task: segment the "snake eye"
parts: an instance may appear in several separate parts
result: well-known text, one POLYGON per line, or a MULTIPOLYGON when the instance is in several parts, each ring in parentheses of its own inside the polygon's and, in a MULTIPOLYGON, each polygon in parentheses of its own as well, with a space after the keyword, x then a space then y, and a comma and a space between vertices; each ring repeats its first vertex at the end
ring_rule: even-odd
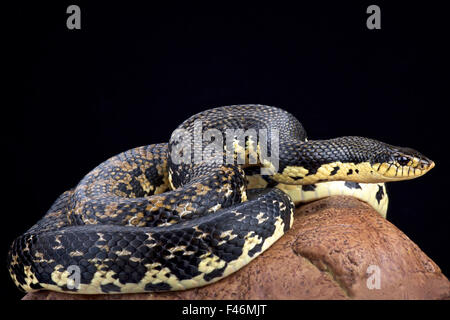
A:
POLYGON ((396 161, 402 166, 407 166, 410 161, 410 159, 408 157, 404 156, 398 156, 397 158, 396 156, 396 161))

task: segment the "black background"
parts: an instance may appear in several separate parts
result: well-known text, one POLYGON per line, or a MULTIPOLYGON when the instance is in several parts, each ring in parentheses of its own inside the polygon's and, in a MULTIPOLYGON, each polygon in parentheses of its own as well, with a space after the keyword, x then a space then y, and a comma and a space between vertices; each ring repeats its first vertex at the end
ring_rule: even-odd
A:
MULTIPOLYGON (((6 190, 3 197, 2 254, 5 259, 9 244, 42 216, 59 194, 75 185, 88 172, 103 160, 132 147, 166 141, 176 126, 192 114, 211 107, 234 104, 255 103, 278 106, 291 112, 303 123, 310 139, 323 139, 347 135, 367 136, 396 145, 413 147, 435 161, 437 167, 420 179, 389 184, 390 204, 388 219, 416 243, 449 277, 450 267, 448 252, 450 222, 444 200, 448 198, 445 185, 448 174, 446 159, 447 118, 444 114, 445 103, 439 98, 449 86, 442 67, 446 59, 443 51, 448 35, 444 30, 443 9, 432 5, 391 4, 377 3, 381 8, 382 30, 367 30, 367 6, 373 3, 298 5, 256 4, 246 7, 218 2, 214 5, 196 4, 141 5, 125 2, 115 5, 74 1, 55 4, 21 4, 3 14, 8 16, 8 50, 12 55, 6 62, 13 72, 9 80, 14 97, 4 108, 2 150, 7 150, 3 158, 2 183, 6 190), (66 9, 71 3, 81 6, 81 30, 68 30, 66 9)), ((1 270, 7 289, 1 292, 16 300, 22 296, 11 282, 5 265, 1 270)))

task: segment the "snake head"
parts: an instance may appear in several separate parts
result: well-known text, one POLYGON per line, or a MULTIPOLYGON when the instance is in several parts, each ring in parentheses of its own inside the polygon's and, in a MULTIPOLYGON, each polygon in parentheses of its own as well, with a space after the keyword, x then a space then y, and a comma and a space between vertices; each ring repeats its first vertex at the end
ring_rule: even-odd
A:
POLYGON ((386 150, 375 157, 371 160, 371 166, 377 174, 383 176, 387 181, 404 180, 411 179, 422 176, 435 166, 434 162, 417 151, 413 149, 409 148, 386 145, 386 150))

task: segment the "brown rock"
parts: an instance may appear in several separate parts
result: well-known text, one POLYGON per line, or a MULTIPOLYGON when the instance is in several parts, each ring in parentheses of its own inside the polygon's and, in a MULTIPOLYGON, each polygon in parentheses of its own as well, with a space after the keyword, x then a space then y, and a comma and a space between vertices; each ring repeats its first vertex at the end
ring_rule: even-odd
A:
POLYGON ((177 292, 116 295, 72 295, 46 291, 28 294, 23 298, 27 300, 42 299, 142 299, 146 300, 167 299, 450 299, 450 283, 435 263, 429 258, 404 234, 388 221, 383 218, 366 204, 352 197, 336 196, 317 201, 298 208, 292 229, 270 248, 247 266, 219 282, 200 288, 177 292), (380 289, 369 289, 367 284, 377 284, 372 281, 375 274, 367 271, 370 264, 379 268, 380 289))

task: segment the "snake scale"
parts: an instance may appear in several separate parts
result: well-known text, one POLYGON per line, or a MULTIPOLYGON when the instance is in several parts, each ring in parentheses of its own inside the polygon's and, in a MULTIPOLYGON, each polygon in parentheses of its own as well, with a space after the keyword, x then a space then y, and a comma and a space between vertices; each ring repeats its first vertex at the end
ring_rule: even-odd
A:
POLYGON ((358 190, 364 184, 378 184, 378 196, 384 192, 384 182, 409 179, 421 176, 433 168, 434 162, 412 149, 397 147, 364 137, 344 137, 326 140, 307 140, 305 129, 295 117, 282 109, 260 105, 234 105, 206 110, 187 119, 175 131, 168 143, 155 144, 132 149, 108 159, 86 175, 75 188, 65 192, 58 198, 42 219, 12 243, 7 262, 10 274, 17 287, 25 291, 50 290, 74 293, 93 294, 182 290, 205 285, 219 280, 241 268, 267 249, 291 227, 293 220, 294 204, 287 191, 302 188, 306 192, 335 181, 358 190), (230 129, 266 131, 266 145, 248 137, 240 140, 235 137, 231 144, 203 135, 204 141, 180 140, 176 132, 192 136, 213 130, 220 133, 230 129), (249 161, 252 152, 260 156, 265 149, 277 145, 277 166, 266 157, 254 162, 249 161), (224 148, 214 161, 203 161, 201 156, 212 142, 224 148), (244 148, 244 163, 239 161, 238 150, 244 148), (260 175, 257 171, 263 169, 272 170, 270 175, 260 175), (230 162, 229 154, 230 146, 234 148, 230 162), (201 120, 200 132, 196 125, 201 120))

